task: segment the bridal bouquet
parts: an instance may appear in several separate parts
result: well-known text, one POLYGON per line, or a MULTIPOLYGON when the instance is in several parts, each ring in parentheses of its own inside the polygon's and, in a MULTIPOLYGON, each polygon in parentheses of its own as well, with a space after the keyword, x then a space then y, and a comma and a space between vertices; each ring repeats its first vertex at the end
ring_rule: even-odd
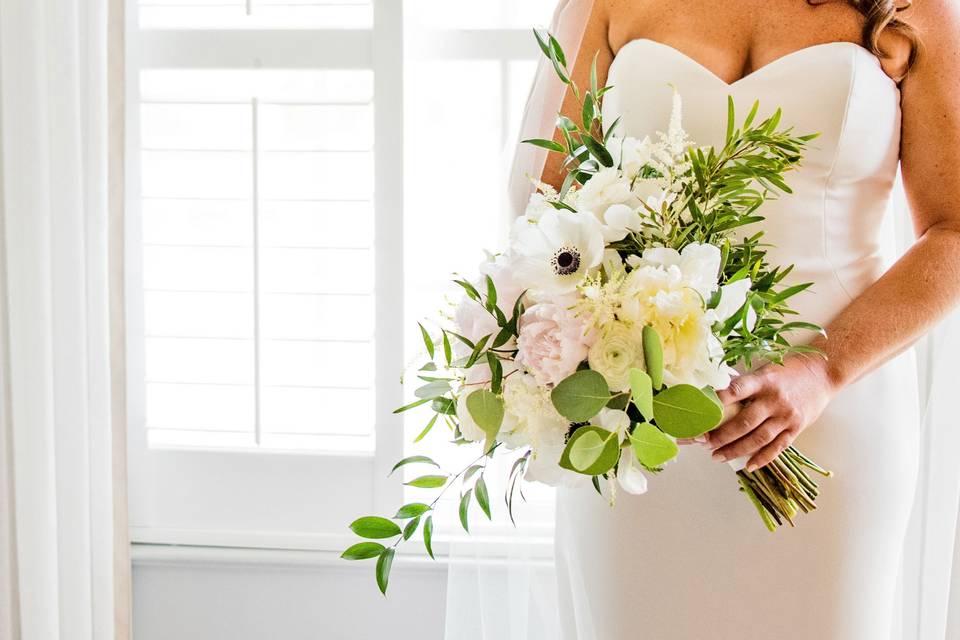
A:
MULTIPOLYGON (((738 363, 748 368, 759 362, 780 363, 787 353, 816 351, 788 341, 787 333, 799 329, 822 331, 816 324, 788 320, 790 299, 810 285, 781 286, 792 267, 767 264, 760 232, 737 234, 746 226, 760 221, 764 200, 790 191, 782 176, 799 164, 810 135, 798 136, 780 125, 780 113, 756 123, 757 103, 738 128, 732 100, 728 101, 726 143, 719 149, 698 147, 681 127, 681 98, 676 91, 668 131, 641 139, 616 136, 617 123, 603 124, 599 107, 608 87, 598 88, 595 60, 589 89, 582 92, 570 78, 563 51, 553 36, 536 34, 539 45, 580 105, 579 122, 560 116, 558 140, 526 141, 566 156, 567 174, 560 191, 541 183, 512 229, 508 248, 481 264, 479 277, 455 279, 464 296, 447 320, 431 330, 420 324, 427 360, 418 370, 417 400, 397 412, 427 404, 433 413, 417 441, 439 423, 449 428, 454 445, 481 444, 475 461, 454 474, 431 470, 406 484, 439 491, 433 502, 403 504, 392 518, 369 516, 353 521, 351 529, 364 539, 342 553, 347 560, 376 558, 376 580, 385 593, 396 546, 421 529, 426 551, 432 556, 433 510, 442 493, 459 486, 461 524, 468 530, 468 509, 473 499, 489 519, 492 510, 484 477, 488 460, 503 450, 521 450, 507 480, 506 506, 512 520, 513 495, 519 478, 558 486, 592 482, 597 491, 644 493, 648 474, 661 473, 678 453, 676 439, 697 437, 721 424, 724 411, 715 391, 727 387, 738 363)), ((769 465, 749 472, 742 461, 732 465, 740 488, 770 530, 813 508, 818 489, 807 470, 829 474, 791 446, 769 465)), ((440 467, 430 457, 415 455, 399 461, 393 470, 410 465, 440 467)))

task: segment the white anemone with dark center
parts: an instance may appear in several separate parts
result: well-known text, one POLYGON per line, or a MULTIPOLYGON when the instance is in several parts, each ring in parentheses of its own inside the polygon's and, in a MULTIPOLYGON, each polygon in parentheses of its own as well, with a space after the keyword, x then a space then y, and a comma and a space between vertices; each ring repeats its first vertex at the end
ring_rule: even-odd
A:
POLYGON ((601 226, 593 215, 560 210, 546 212, 538 220, 515 226, 511 237, 511 252, 515 257, 515 279, 534 296, 554 296, 573 292, 583 279, 601 264, 605 245, 601 226))

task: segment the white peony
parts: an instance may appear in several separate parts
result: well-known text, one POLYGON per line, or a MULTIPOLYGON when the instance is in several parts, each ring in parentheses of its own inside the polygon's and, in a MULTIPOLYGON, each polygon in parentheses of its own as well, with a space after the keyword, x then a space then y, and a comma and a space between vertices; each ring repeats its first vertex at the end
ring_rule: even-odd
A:
POLYGON ((700 387, 709 385, 719 389, 727 387, 732 370, 724 364, 722 346, 711 328, 720 319, 716 311, 706 309, 706 302, 717 288, 717 279, 720 263, 719 250, 709 245, 692 244, 679 253, 672 249, 650 249, 644 252, 642 259, 630 261, 635 268, 628 275, 623 285, 624 293, 620 316, 640 326, 650 325, 658 332, 663 342, 665 382, 669 385, 685 383, 700 387))
POLYGON ((590 481, 588 476, 560 467, 559 464, 565 445, 556 445, 544 446, 533 450, 527 465, 524 479, 528 481, 537 482, 556 487, 558 486, 574 488, 587 485, 590 481))
POLYGON ((576 207, 578 211, 592 214, 601 224, 601 229, 605 242, 614 242, 626 236, 628 229, 639 229, 639 214, 635 219, 632 215, 641 204, 639 199, 632 192, 629 178, 616 168, 603 168, 591 177, 578 193, 576 207), (612 209, 611 215, 608 219, 608 212, 612 209))
POLYGON ((514 278, 525 289, 529 289, 535 297, 549 297, 573 292, 581 281, 602 262, 604 251, 604 242, 600 226, 593 216, 564 210, 545 212, 537 222, 526 221, 515 226, 510 250, 514 257, 514 278))
POLYGON ((712 292, 716 290, 721 262, 721 253, 719 248, 710 244, 690 243, 680 252, 670 248, 651 248, 644 251, 637 265, 654 265, 666 267, 675 265, 680 269, 685 285, 693 288, 706 300, 711 296, 712 292))

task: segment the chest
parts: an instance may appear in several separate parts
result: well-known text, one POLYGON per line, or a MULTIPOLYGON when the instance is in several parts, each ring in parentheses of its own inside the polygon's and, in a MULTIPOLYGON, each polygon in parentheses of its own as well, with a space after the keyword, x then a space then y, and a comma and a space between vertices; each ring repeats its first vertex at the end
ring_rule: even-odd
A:
MULTIPOLYGON (((626 43, 639 38, 647 38, 663 42, 686 53, 726 82, 731 83, 792 52, 826 42, 843 41, 861 43, 864 18, 858 11, 841 1, 812 5, 803 0, 734 0, 726 2, 711 0, 685 0, 682 4, 672 0, 611 0, 608 38, 612 51, 617 52, 626 43)), ((882 64, 888 75, 896 76, 902 55, 895 35, 887 33, 881 39, 881 45, 893 55, 882 64)))

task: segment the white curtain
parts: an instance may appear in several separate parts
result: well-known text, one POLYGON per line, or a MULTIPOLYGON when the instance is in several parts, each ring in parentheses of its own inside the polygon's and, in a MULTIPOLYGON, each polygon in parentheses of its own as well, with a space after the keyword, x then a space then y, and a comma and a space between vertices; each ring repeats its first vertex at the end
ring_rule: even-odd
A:
POLYGON ((111 409, 108 171, 108 0, 0 0, 0 325, 0 594, 0 640, 109 639, 126 635, 116 624, 114 451, 111 409))

